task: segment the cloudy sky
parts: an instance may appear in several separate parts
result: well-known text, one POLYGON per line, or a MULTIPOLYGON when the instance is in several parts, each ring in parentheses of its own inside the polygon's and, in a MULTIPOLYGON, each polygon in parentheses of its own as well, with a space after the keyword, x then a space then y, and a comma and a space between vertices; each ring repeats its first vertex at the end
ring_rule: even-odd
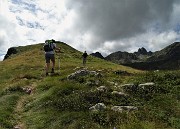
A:
POLYGON ((179 0, 50 0, 0 0, 0 55, 1 59, 9 47, 18 46, 22 46, 32 44, 41 43, 48 39, 53 39, 65 42, 77 49, 81 51, 87 50, 89 53, 99 51, 105 56, 116 51, 125 51, 132 52, 137 51, 137 48, 144 47, 149 51, 157 51, 174 42, 180 40, 180 4, 179 0))

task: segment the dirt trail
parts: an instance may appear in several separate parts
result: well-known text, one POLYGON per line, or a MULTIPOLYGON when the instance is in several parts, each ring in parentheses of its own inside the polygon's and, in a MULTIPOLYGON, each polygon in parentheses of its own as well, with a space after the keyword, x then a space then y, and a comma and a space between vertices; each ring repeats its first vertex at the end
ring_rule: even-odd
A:
POLYGON ((23 115, 24 109, 24 104, 25 104, 27 99, 33 94, 35 87, 36 89, 37 83, 38 82, 35 82, 33 83, 29 86, 27 86, 29 90, 30 88, 31 92, 26 92, 28 91, 24 90, 25 94, 21 96, 18 102, 17 103, 15 110, 15 118, 17 122, 15 126, 14 125, 14 129, 27 129, 27 127, 24 121, 23 122, 23 118, 24 114, 23 115))

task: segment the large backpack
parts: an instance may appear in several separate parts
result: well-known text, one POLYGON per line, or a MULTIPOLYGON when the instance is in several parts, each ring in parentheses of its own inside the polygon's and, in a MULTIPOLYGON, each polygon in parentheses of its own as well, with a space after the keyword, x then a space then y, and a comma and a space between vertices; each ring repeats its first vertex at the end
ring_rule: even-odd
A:
POLYGON ((44 47, 44 51, 46 52, 53 51, 54 48, 53 41, 46 41, 43 47, 44 47))

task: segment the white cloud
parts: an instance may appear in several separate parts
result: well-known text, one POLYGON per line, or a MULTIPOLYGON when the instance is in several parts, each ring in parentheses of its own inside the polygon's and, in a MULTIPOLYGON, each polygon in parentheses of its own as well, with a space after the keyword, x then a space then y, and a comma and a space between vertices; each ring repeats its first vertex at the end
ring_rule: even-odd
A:
POLYGON ((0 3, 0 50, 6 50, 10 47, 20 45, 34 44, 39 42, 43 42, 47 39, 54 39, 66 42, 79 50, 91 52, 99 51, 106 55, 116 51, 127 51, 131 52, 136 51, 140 47, 144 47, 151 51, 155 51, 161 49, 166 46, 179 39, 180 23, 179 12, 180 14, 180 3, 176 0, 161 0, 157 2, 156 0, 147 1, 141 0, 115 0, 111 1, 107 0, 93 0, 89 1, 85 0, 80 0, 76 1, 72 0, 54 0, 50 1, 44 0, 30 0, 15 2, 15 0, 1 0, 0 3))

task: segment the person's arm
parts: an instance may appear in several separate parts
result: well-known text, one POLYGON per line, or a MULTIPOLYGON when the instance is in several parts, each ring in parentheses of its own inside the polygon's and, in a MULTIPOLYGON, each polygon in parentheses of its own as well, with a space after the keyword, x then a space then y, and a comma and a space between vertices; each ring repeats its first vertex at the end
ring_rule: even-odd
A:
POLYGON ((56 47, 58 46, 54 43, 53 42, 54 48, 54 49, 56 52, 60 52, 61 48, 60 47, 56 47))
POLYGON ((55 51, 57 52, 61 52, 61 48, 59 47, 55 47, 55 51))

